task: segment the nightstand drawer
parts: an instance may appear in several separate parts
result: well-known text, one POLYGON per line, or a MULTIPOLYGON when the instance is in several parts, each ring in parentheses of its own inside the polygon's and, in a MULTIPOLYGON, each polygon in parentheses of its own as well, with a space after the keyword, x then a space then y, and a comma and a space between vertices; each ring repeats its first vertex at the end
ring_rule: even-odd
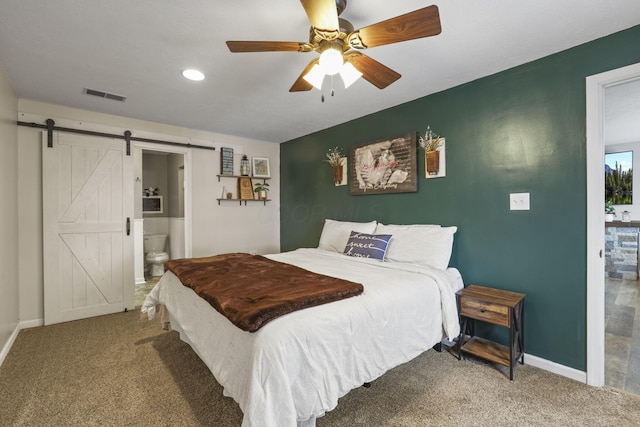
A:
POLYGON ((509 327, 509 307, 484 301, 480 301, 469 298, 462 298, 460 302, 460 314, 463 316, 478 320, 490 322, 490 323, 502 326, 509 327))

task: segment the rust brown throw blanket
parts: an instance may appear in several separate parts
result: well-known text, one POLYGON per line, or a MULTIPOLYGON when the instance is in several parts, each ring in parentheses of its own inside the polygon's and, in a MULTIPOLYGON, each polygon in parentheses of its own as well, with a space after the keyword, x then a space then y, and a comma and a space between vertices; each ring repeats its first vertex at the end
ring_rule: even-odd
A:
POLYGON ((272 260, 262 256, 239 253, 233 253, 209 257, 171 260, 165 264, 165 268, 175 274, 184 285, 192 289, 240 329, 251 332, 255 332, 268 322, 282 315, 298 310, 358 295, 363 292, 363 285, 353 282, 319 274, 288 264, 272 260))

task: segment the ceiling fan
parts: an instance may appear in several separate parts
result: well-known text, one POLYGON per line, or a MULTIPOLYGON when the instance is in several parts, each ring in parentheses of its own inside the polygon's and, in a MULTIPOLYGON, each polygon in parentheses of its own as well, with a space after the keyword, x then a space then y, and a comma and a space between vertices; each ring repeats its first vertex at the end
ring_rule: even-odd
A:
POLYGON ((321 88, 325 75, 340 74, 346 88, 361 76, 379 89, 383 89, 400 78, 400 74, 361 52, 365 49, 440 34, 441 28, 438 7, 433 5, 355 30, 350 22, 339 17, 345 8, 348 0, 300 0, 311 23, 309 42, 257 41, 226 41, 229 51, 236 53, 245 52, 269 52, 278 51, 317 52, 321 55, 309 63, 289 90, 290 92, 307 91, 314 87, 321 88))

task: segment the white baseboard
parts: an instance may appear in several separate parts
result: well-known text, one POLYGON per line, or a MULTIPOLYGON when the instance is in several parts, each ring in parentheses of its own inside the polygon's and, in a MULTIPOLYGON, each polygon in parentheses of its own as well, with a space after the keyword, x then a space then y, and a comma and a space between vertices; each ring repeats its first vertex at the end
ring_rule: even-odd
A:
POLYGON ((41 317, 40 319, 34 319, 26 321, 22 321, 19 325, 20 329, 26 329, 36 327, 44 326, 44 321, 41 317))
POLYGON ((524 360, 525 364, 526 364, 551 372, 586 384, 586 372, 581 371, 535 356, 531 355, 525 353, 524 360))
POLYGON ((11 348, 17 337, 20 330, 20 324, 18 324, 10 336, 8 340, 0 352, 0 366, 1 366, 9 352, 11 348))
POLYGON ((0 366, 1 366, 9 352, 17 337, 20 331, 20 330, 35 327, 44 326, 44 319, 32 319, 34 320, 18 322, 18 324, 0 352, 0 366))

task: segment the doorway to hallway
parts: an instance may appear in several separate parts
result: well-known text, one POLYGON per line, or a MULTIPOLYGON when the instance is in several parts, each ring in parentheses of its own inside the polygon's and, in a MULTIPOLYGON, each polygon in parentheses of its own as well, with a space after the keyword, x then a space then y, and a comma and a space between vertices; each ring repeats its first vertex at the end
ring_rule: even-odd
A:
MULTIPOLYGON (((587 77, 586 82, 587 103, 586 107, 587 117, 586 127, 587 135, 586 153, 587 157, 587 316, 587 383, 597 387, 605 385, 605 356, 606 326, 611 319, 605 316, 605 277, 604 254, 605 250, 604 193, 605 113, 605 89, 640 79, 640 64, 634 64, 626 67, 587 77)), ((615 320, 610 328, 617 326, 615 320)))

